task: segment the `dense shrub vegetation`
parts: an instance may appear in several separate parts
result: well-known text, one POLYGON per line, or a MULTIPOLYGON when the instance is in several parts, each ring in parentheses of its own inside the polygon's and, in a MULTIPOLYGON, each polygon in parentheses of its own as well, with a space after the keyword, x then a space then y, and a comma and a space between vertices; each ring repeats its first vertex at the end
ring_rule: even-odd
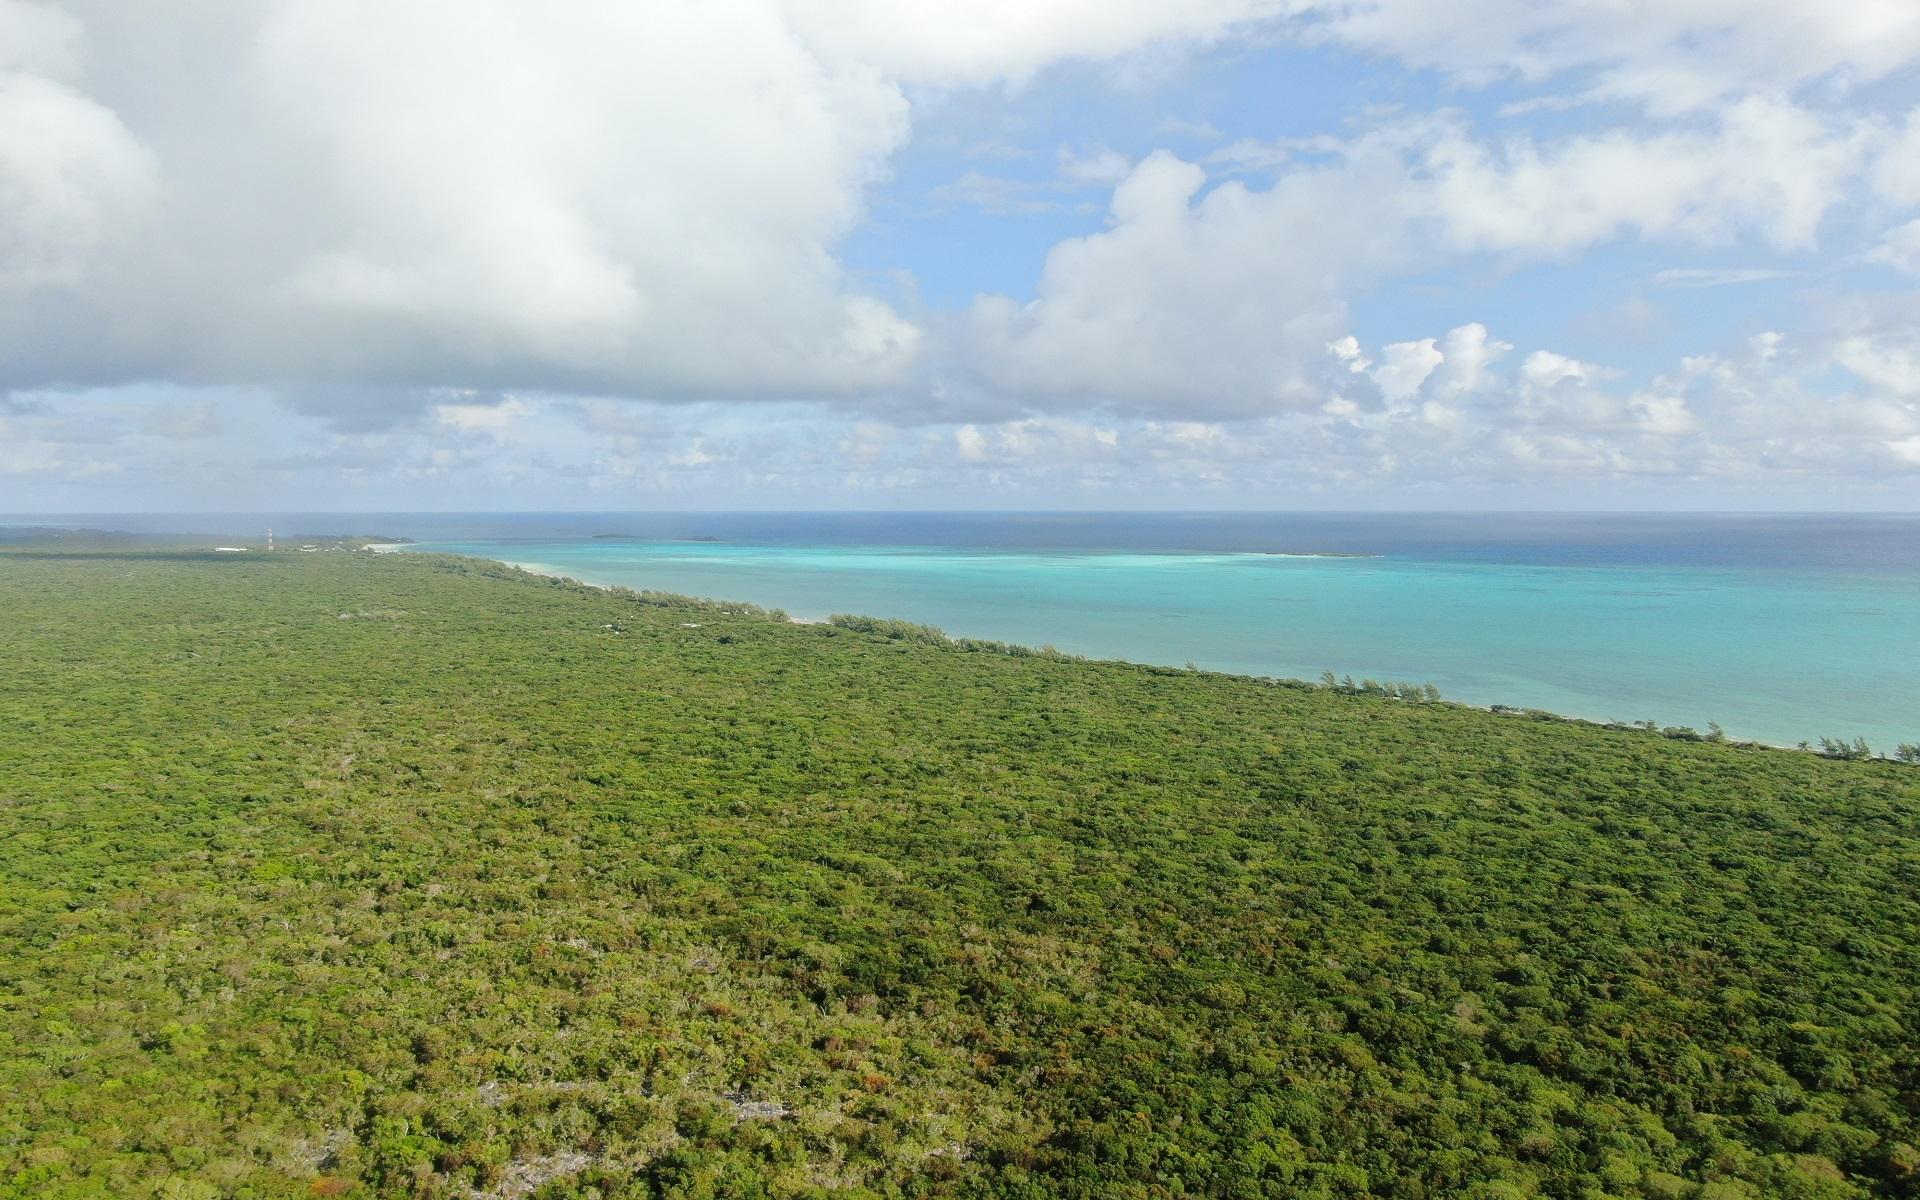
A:
POLYGON ((1920 1197, 1920 771, 1903 766, 1471 711, 1403 685, 1317 688, 1017 653, 862 617, 803 627, 742 606, 596 591, 463 560, 345 553, 203 556, 40 548, 0 556, 0 1197, 492 1196, 1641 1197, 1920 1197))

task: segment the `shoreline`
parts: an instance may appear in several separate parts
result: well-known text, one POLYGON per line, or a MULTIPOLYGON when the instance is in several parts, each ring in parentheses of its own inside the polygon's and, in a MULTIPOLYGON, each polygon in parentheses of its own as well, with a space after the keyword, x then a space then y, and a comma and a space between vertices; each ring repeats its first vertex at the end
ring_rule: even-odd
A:
MULTIPOLYGON (((643 589, 635 589, 626 585, 598 583, 576 577, 544 565, 504 559, 497 559, 466 555, 444 555, 448 557, 466 558, 481 562, 496 563, 545 578, 613 594, 624 592, 644 595, 643 589)), ((760 610, 764 612, 778 611, 787 624, 807 626, 829 624, 827 618, 796 617, 782 610, 760 610)), ((724 610, 730 604, 739 605, 749 602, 733 602, 707 597, 686 596, 682 598, 724 610)), ((446 554, 440 551, 422 551, 422 553, 446 554)), ((680 595, 676 593, 659 593, 665 595, 680 595)))
MULTIPOLYGON (((1742 749, 1771 750, 1836 758, 1808 740, 1793 744, 1715 733, 1718 724, 1709 720, 1707 733, 1690 726, 1621 721, 1574 715, 1541 708, 1495 703, 1479 703, 1440 696, 1423 702, 1445 704, 1495 715, 1552 723, 1586 725, 1597 729, 1742 749)), ((1180 671, 1248 680, 1275 686, 1288 686, 1394 698, 1392 689, 1413 685, 1368 680, 1355 684, 1349 674, 1330 684, 1335 672, 1325 671, 1318 680, 1297 676, 1275 675, 1148 662, 1118 657, 1099 657, 1057 652, 1048 647, 1047 651, 1084 662, 1116 664, 1158 671, 1180 671)), ((627 585, 591 582, 544 564, 424 549, 413 543, 391 544, 376 552, 408 551, 503 566, 535 576, 610 594, 628 593, 640 598, 650 593, 627 585)), ((797 617, 778 609, 769 609, 747 602, 661 592, 651 594, 683 600, 734 615, 762 616, 792 625, 811 626, 834 624, 833 618, 797 617)), ((942 629, 893 618, 877 618, 862 614, 862 619, 931 632, 950 645, 966 648, 970 644, 999 646, 1037 655, 1043 651, 1033 646, 953 635, 942 629)), ((1898 763, 1902 761, 1883 751, 1867 756, 1871 760, 1898 763)))

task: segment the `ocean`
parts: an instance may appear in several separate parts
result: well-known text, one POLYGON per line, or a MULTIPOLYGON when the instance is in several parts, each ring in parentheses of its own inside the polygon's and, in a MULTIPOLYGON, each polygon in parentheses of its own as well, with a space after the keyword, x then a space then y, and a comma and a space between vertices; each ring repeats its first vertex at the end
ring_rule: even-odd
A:
POLYGON ((1920 738, 1920 515, 1517 514, 617 513, 443 514, 96 515, 7 519, 159 533, 238 534, 365 533, 415 539, 419 549, 489 557, 593 582, 752 602, 811 619, 847 611, 935 624, 952 634, 1055 647, 1087 656, 1314 679, 1322 673, 1432 684, 1456 701, 1538 708, 1590 719, 1724 727, 1729 735, 1787 745, 1824 736, 1864 737, 1879 751, 1920 738))

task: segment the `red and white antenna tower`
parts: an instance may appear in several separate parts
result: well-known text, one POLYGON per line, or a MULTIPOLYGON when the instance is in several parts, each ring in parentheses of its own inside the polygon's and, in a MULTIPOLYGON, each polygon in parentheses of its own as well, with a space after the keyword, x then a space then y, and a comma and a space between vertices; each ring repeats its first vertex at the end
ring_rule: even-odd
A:
POLYGON ((270 526, 267 530, 266 549, 268 552, 272 552, 274 548, 273 535, 273 531, 270 526))

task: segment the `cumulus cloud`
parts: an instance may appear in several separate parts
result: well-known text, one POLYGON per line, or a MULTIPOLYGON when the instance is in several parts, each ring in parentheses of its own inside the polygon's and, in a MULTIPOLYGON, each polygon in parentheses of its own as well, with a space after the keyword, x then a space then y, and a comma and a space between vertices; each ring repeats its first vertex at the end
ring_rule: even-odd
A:
POLYGON ((1445 355, 1437 348, 1435 339, 1428 338, 1417 341, 1390 344, 1383 348, 1383 362, 1371 374, 1384 396, 1388 401, 1400 401, 1412 396, 1445 359, 1445 355))
POLYGON ((1490 367, 1514 349, 1512 345, 1491 336, 1487 326, 1478 322, 1471 322, 1448 331, 1440 342, 1442 360, 1436 389, 1442 397, 1472 394, 1480 389, 1490 367))
POLYGON ((1167 38, 1204 42, 1265 9, 1260 3, 1136 4, 827 5, 794 0, 573 4, 563 15, 528 0, 436 0, 400 6, 357 0, 280 0, 138 9, 87 0, 55 5, 4 0, 0 20, 0 387, 163 379, 312 385, 346 381, 392 386, 536 387, 692 396, 842 394, 899 385, 924 336, 918 321, 844 272, 833 249, 863 216, 865 192, 909 133, 908 85, 977 85, 1022 76, 1063 57, 1112 57, 1167 38))
POLYGON ((1642 385, 1631 385, 1618 369, 1541 347, 1507 362, 1511 346, 1477 323, 1373 352, 1351 335, 1332 344, 1330 357, 1374 382, 1398 361, 1427 367, 1418 384, 1399 372, 1373 396, 1351 391, 1307 420, 1291 419, 1284 427, 1297 446, 1363 446, 1361 458, 1386 479, 1439 481, 1448 477, 1583 480, 1668 478, 1745 485, 1772 476, 1838 477, 1872 475, 1896 460, 1920 424, 1920 343, 1898 332, 1871 333, 1856 319, 1847 327, 1794 339, 1769 331, 1718 353, 1691 356, 1642 385))
MULTIPOLYGON (((1600 36, 1588 5, 1483 6, 1527 35, 1474 49, 1439 36, 1384 41, 1383 29, 1423 29, 1434 11, 1408 0, 1320 9, 1272 0, 991 3, 981 6, 749 0, 641 5, 592 0, 559 19, 528 0, 391 4, 272 0, 137 19, 124 7, 80 0, 58 7, 5 0, 0 120, 0 384, 107 383, 141 378, 287 385, 321 396, 329 384, 726 396, 860 395, 926 386, 930 320, 866 290, 834 257, 911 126, 906 88, 1014 82, 1060 60, 1109 58, 1168 43, 1203 45, 1260 21, 1305 19, 1323 34, 1473 75, 1497 61, 1531 79, 1611 57, 1651 62, 1700 31, 1704 10, 1650 17, 1631 45, 1600 36)), ((1229 412, 1317 402, 1325 342, 1340 329, 1353 291, 1447 253, 1566 254, 1622 234, 1706 242, 1751 230, 1782 246, 1806 245, 1862 151, 1859 135, 1782 100, 1748 96, 1697 129, 1488 143, 1455 120, 1410 120, 1340 144, 1264 187, 1209 183, 1204 169, 1162 151, 1134 164, 1109 150, 1061 154, 1059 180, 1070 186, 1112 184, 1112 229, 1055 247, 1032 302, 989 297, 966 316, 958 344, 931 355, 999 394, 1142 402, 1155 395, 1229 412)), ((1905 25, 1837 21, 1792 61, 1876 71, 1905 25)), ((1058 202, 979 178, 972 199, 1012 210, 1058 202)), ((1749 22, 1723 13, 1739 53, 1761 54, 1749 22)), ((1886 167, 1885 189, 1904 188, 1900 167, 1886 167)))
POLYGON ((67 81, 76 73, 79 63, 78 47, 84 36, 84 27, 74 16, 50 5, 26 0, 0 0, 0 71, 31 73, 49 79, 67 81))
MULTIPOLYGON (((1396 120, 1343 142, 1323 143, 1314 162, 1291 163, 1263 188, 1234 178, 1210 185, 1205 169, 1163 149, 1141 160, 1113 192, 1108 229, 1055 246, 1031 302, 985 296, 970 313, 963 356, 992 389, 1040 404, 1103 401, 1134 411, 1171 406, 1208 416, 1320 404, 1331 386, 1323 350, 1346 323, 1349 299, 1391 276, 1478 254, 1513 262, 1555 260, 1628 236, 1693 247, 1758 236, 1782 248, 1805 247, 1869 160, 1870 131, 1863 124, 1831 121, 1784 102, 1749 98, 1682 132, 1617 131, 1568 137, 1544 146, 1521 138, 1490 144, 1454 118, 1396 120)), ((1406 396, 1441 359, 1434 346, 1402 342, 1370 376, 1390 397, 1406 396)))
POLYGON ((1520 378, 1528 388, 1538 392, 1546 392, 1568 382, 1583 383, 1597 374, 1599 368, 1548 350, 1537 350, 1526 357, 1520 371, 1520 378))
MULTIPOLYGON (((88 95, 27 75, 0 102, 24 95, 64 134, 32 137, 64 148, 52 176, 66 191, 28 184, 63 228, 49 234, 52 215, 28 227, 25 240, 62 258, 7 298, 0 357, 18 365, 26 336, 52 337, 42 375, 485 385, 603 381, 685 391, 838 389, 891 379, 911 352, 918 330, 889 306, 850 287, 828 250, 860 215, 860 189, 906 134, 906 104, 896 85, 869 71, 829 67, 796 42, 777 11, 762 3, 575 6, 566 19, 517 0, 403 5, 285 1, 177 12, 177 29, 116 6, 80 6, 88 95), (141 161, 165 184, 140 233, 104 256, 90 214, 138 194, 141 161), (21 311, 52 306, 68 313, 57 328, 24 328, 21 311)), ((9 177, 20 177, 12 147, 0 150, 9 177)))
POLYGON ((1024 304, 1000 295, 976 303, 964 331, 965 358, 993 389, 1024 396, 1108 401, 1137 409, 1177 403, 1186 412, 1245 413, 1319 397, 1320 348, 1341 331, 1348 287, 1402 255, 1393 224, 1381 222, 1382 196, 1394 204, 1395 164, 1377 158, 1288 175, 1261 191, 1232 180, 1202 194, 1205 170, 1162 150, 1141 161, 1112 194, 1110 229, 1056 245, 1047 258, 1034 301, 1024 304))
POLYGON ((1920 431, 1916 346, 1886 336, 1760 334, 1715 353, 1690 356, 1639 386, 1612 367, 1542 347, 1522 354, 1476 322, 1437 335, 1374 348, 1351 335, 1330 342, 1324 358, 1353 385, 1315 409, 1250 415, 1213 423, 1115 419, 1090 438, 1072 420, 1052 419, 970 424, 955 432, 956 464, 997 472, 1014 462, 1016 446, 1038 447, 1036 472, 1106 494, 1130 486, 1248 496, 1284 489, 1295 496, 1319 491, 1412 497, 1465 480, 1534 489, 1545 499, 1610 487, 1711 486, 1722 492, 1744 489, 1762 502, 1795 479, 1820 487, 1920 465, 1912 450, 1920 431))
POLYGON ((112 112, 64 83, 38 74, 0 71, 0 288, 0 313, 6 313, 38 289, 79 283, 96 257, 116 241, 123 243, 136 235, 156 190, 155 168, 150 156, 112 112))
POLYGON ((0 402, 8 464, 59 462, 74 478, 144 454, 203 470, 272 395, 297 431, 259 477, 471 479, 484 499, 544 468, 624 488, 752 476, 755 486, 833 476, 859 488, 930 487, 980 472, 1125 485, 1250 487, 1264 479, 1503 478, 1557 471, 1612 477, 1909 467, 1920 388, 1920 325, 1900 305, 1693 358, 1649 380, 1456 318, 1362 342, 1363 308, 1397 279, 1465 264, 1486 275, 1580 258, 1611 242, 1726 251, 1740 267, 1634 266, 1634 278, 1676 288, 1783 279, 1834 239, 1835 213, 1855 223, 1843 257, 1920 275, 1920 113, 1877 114, 1847 98, 1920 58, 1920 9, 1902 0, 1237 0, 990 0, 964 7, 927 0, 582 0, 561 14, 527 0, 249 0, 219 5, 0 0, 0 402), (1509 123, 1452 111, 1362 110, 1332 131, 1275 139, 1276 123, 1224 134, 1206 122, 1168 117, 1155 130, 1191 153, 1072 140, 1039 180, 970 173, 933 196, 1078 229, 987 296, 931 307, 905 281, 840 260, 923 110, 962 90, 1004 98, 1049 68, 1290 36, 1438 72, 1463 85, 1520 81, 1538 106, 1610 100, 1575 119, 1509 123), (159 421, 115 388, 136 380, 205 390, 159 421), (706 404, 753 398, 769 433, 706 404), (701 414, 693 426, 640 398, 701 414))
POLYGON ((1348 335, 1321 355, 1346 388, 1321 406, 1203 420, 1050 414, 902 427, 814 404, 737 407, 439 393, 419 421, 371 432, 342 431, 309 416, 270 421, 242 394, 163 403, 122 390, 17 404, 1 417, 0 482, 135 497, 165 485, 180 494, 215 485, 224 499, 297 493, 316 506, 399 507, 424 488, 449 507, 483 507, 503 493, 562 507, 590 492, 608 506, 813 503, 972 504, 1293 503, 1422 502, 1422 497, 1529 494, 1548 504, 1574 496, 1634 497, 1653 487, 1704 488, 1776 505, 1791 495, 1816 500, 1843 487, 1885 497, 1920 469, 1920 345, 1860 310, 1822 334, 1763 334, 1683 361, 1639 385, 1615 368, 1541 346, 1522 351, 1478 322, 1378 348, 1348 335), (265 451, 236 461, 224 436, 237 422, 265 451))

